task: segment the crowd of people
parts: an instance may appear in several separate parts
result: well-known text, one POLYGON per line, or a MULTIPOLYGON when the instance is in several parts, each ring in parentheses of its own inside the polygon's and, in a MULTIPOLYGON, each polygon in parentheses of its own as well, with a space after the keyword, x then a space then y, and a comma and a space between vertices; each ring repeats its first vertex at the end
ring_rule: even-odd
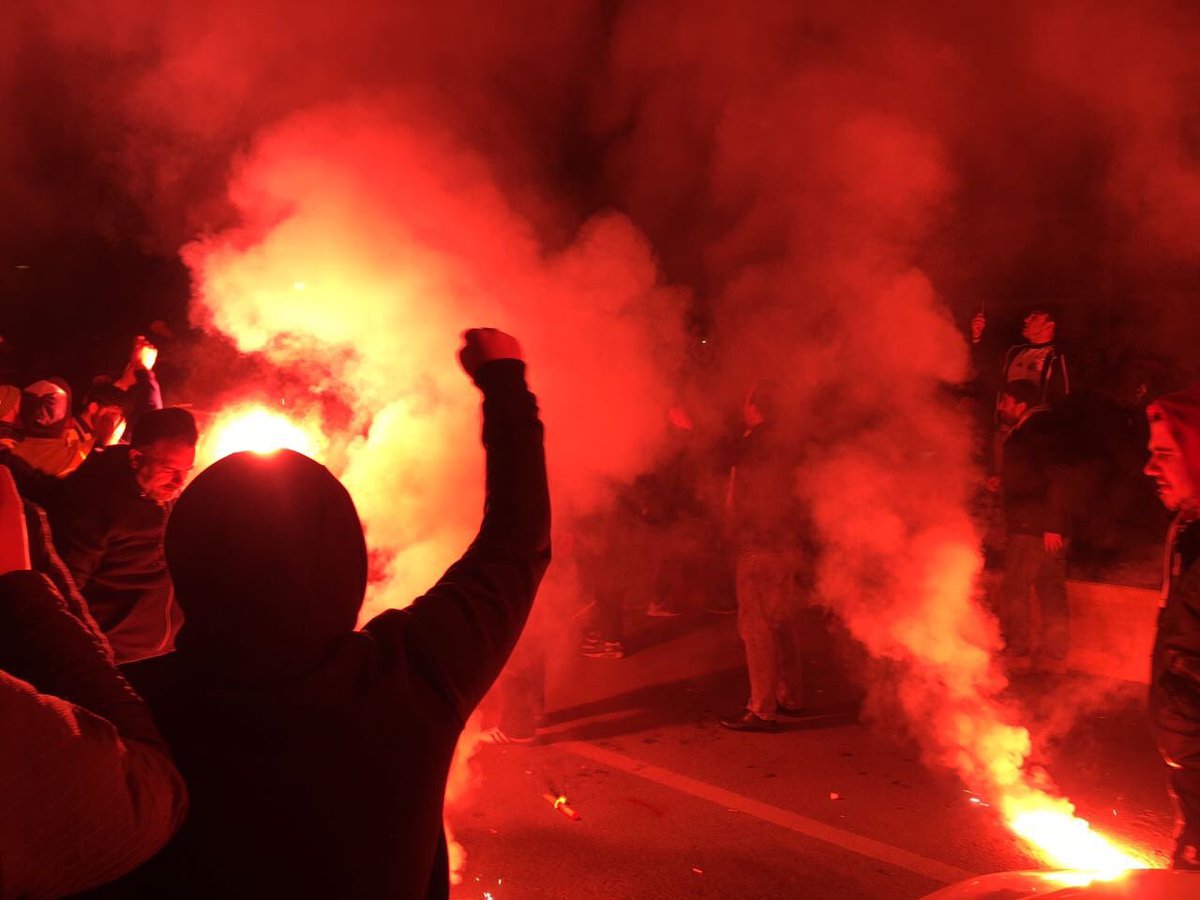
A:
MULTIPOLYGON (((540 423, 517 341, 491 328, 467 331, 459 362, 482 392, 487 502, 478 537, 437 583, 405 611, 390 610, 355 629, 368 578, 363 531, 349 494, 323 466, 295 452, 232 454, 191 478, 200 433, 186 408, 164 406, 155 374, 157 348, 139 337, 122 374, 94 379, 77 405, 65 380, 49 376, 0 389, 0 660, 0 725, 8 734, 0 799, 0 895, 42 897, 90 890, 100 896, 446 896, 449 887, 441 811, 446 774, 463 725, 494 684, 487 741, 534 742, 545 694, 544 617, 535 610, 524 642, 518 643, 550 558, 549 501, 540 423)), ((681 405, 666 414, 671 448, 658 468, 615 490, 613 505, 576 529, 567 549, 578 583, 546 583, 549 597, 581 591, 590 597, 581 630, 583 656, 622 660, 627 597, 640 591, 645 615, 670 619, 696 608, 736 616, 749 680, 748 701, 720 724, 738 732, 777 732, 779 718, 805 712, 802 620, 820 547, 793 483, 804 440, 788 422, 786 391, 771 379, 757 379, 745 394, 735 427, 698 453, 694 422, 681 405)), ((1003 352, 995 368, 980 366, 963 396, 980 398, 980 497, 1002 510, 1003 584, 994 601, 1011 671, 1062 672, 1071 646, 1065 560, 1079 512, 1072 386, 1052 311, 1038 308, 1024 319, 1023 342, 1003 352)), ((1175 865, 1200 869, 1200 537, 1200 389, 1150 399, 1142 385, 1150 454, 1145 470, 1176 517, 1168 539, 1161 624, 1154 653, 1152 712, 1182 814, 1175 865)), ((981 313, 970 323, 970 344, 980 354, 989 326, 981 313)))
POLYGON ((448 896, 448 857, 441 816, 446 775, 463 724, 501 671, 524 625, 550 556, 549 500, 540 421, 517 340, 491 328, 466 333, 459 362, 482 392, 487 501, 479 533, 464 554, 428 592, 403 611, 388 610, 355 630, 367 583, 367 553, 361 524, 348 492, 326 468, 297 452, 235 453, 206 468, 183 490, 195 458, 196 423, 185 408, 135 407, 131 387, 152 383, 153 355, 144 342, 135 347, 132 384, 110 406, 82 407, 90 419, 113 422, 99 442, 73 412, 65 385, 47 379, 22 392, 0 458, 0 726, 7 736, 0 744, 0 897, 54 897, 82 892, 105 897, 448 896), (28 439, 47 443, 30 459, 28 439))

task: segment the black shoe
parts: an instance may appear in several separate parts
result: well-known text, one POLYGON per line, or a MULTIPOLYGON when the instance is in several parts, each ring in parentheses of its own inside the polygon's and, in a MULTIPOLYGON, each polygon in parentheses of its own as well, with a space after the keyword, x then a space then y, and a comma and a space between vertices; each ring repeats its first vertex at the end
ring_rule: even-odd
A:
POLYGON ((764 719, 745 709, 740 715, 736 715, 730 718, 720 720, 720 725, 733 731, 775 733, 778 729, 777 721, 764 719))
POLYGON ((802 717, 809 715, 809 711, 803 707, 791 707, 781 704, 777 704, 776 710, 777 714, 789 717, 802 717))
POLYGON ((737 611, 737 605, 723 605, 705 604, 702 607, 705 612, 718 615, 734 615, 737 611))

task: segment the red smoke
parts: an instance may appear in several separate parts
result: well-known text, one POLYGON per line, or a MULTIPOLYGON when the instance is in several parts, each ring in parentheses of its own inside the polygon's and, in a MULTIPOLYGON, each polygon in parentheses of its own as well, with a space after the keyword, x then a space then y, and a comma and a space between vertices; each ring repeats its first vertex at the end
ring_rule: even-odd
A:
POLYGON ((48 1, 9 4, 0 15, 0 109, 11 130, 0 143, 4 201, 14 233, 81 229, 184 253, 196 280, 196 318, 315 390, 353 384, 332 463, 353 489, 374 543, 394 558, 377 603, 402 603, 460 548, 474 522, 479 477, 474 394, 451 362, 457 330, 473 324, 501 325, 523 338, 547 416, 558 510, 587 507, 652 460, 678 357, 680 297, 657 274, 696 291, 718 361, 706 384, 717 407, 764 375, 785 384, 807 449, 795 489, 812 504, 825 548, 818 591, 874 654, 903 673, 897 698, 933 760, 987 790, 1009 788, 1025 751, 1016 713, 994 702, 1004 682, 990 664, 997 630, 972 596, 978 546, 964 503, 975 482, 966 423, 945 401, 941 387, 966 375, 966 352, 950 311, 1061 298, 1140 328, 1164 350, 1195 347, 1200 323, 1158 295, 1194 281, 1198 182, 1196 9, 1180 2, 1023 4, 708 2, 441 4, 152 3, 48 1))

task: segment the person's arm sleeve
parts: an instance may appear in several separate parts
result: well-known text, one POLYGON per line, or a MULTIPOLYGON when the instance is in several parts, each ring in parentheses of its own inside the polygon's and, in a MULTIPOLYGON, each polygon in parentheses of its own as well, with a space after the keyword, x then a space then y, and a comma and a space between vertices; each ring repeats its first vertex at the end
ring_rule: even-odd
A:
POLYGON ((55 897, 100 885, 133 869, 160 849, 184 820, 187 802, 186 789, 145 706, 40 574, 23 571, 0 576, 0 722, 7 737, 0 744, 0 842, 5 861, 1 896, 55 897))
POLYGON ((410 662, 424 669, 464 721, 500 672, 524 626, 538 586, 550 559, 550 508, 542 430, 535 399, 525 385, 524 364, 517 360, 496 360, 481 366, 475 380, 483 392, 483 442, 486 449, 486 500, 481 530, 461 559, 451 566, 437 584, 405 610, 384 612, 364 629, 382 641, 404 642, 410 662))
POLYGON ((82 707, 112 722, 124 736, 161 744, 161 738, 144 703, 112 663, 102 640, 70 612, 62 598, 43 574, 26 570, 0 575, 0 668, 18 678, 35 684, 40 692, 49 693, 82 707))
POLYGON ((63 479, 57 476, 48 474, 33 467, 25 460, 8 449, 0 449, 0 464, 5 465, 10 471, 22 497, 30 500, 44 507, 56 501, 61 491, 63 479))
POLYGON ((1052 407, 1059 407, 1070 394, 1070 386, 1069 375, 1065 356, 1057 353, 1051 360, 1046 387, 1046 398, 1052 407))
POLYGON ((86 602, 80 593, 55 547, 48 519, 43 509, 27 500, 23 503, 27 535, 29 539, 31 568, 47 577, 62 598, 69 612, 78 619, 94 635, 100 640, 111 658, 111 648, 87 606, 86 602))
POLYGON ((89 493, 82 493, 75 491, 60 506, 60 510, 52 519, 52 529, 54 542, 62 561, 78 589, 82 592, 102 560, 107 547, 110 525, 104 503, 89 493))
POLYGON ((1048 461, 1046 467, 1046 488, 1047 492, 1044 531, 1065 536, 1070 532, 1071 510, 1071 471, 1066 450, 1067 444, 1065 435, 1057 430, 1050 435, 1043 437, 1044 442, 1041 457, 1048 461))
POLYGON ((134 378, 134 383, 128 390, 129 405, 126 434, 131 435, 135 424, 140 416, 149 411, 163 409, 163 403, 160 385, 153 371, 143 368, 136 368, 134 378))

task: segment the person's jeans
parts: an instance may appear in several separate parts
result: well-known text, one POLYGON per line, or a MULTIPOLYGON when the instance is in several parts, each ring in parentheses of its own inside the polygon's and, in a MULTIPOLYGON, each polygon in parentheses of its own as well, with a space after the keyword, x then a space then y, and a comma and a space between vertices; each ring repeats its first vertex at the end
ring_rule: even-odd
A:
POLYGON ((1065 584, 1066 576, 1065 552, 1050 553, 1045 550, 1042 536, 1009 533, 1005 555, 1005 570, 999 619, 1008 652, 1014 656, 1027 656, 1035 649, 1051 659, 1065 660, 1069 646, 1069 611, 1065 584), (1032 643, 1031 628, 1033 601, 1030 595, 1031 588, 1036 591, 1041 621, 1039 646, 1035 648, 1032 643))
POLYGON ((802 707, 802 646, 798 613, 800 600, 795 581, 800 556, 795 551, 756 550, 739 552, 736 565, 736 585, 739 633, 744 643, 750 686, 749 711, 764 719, 775 719, 779 703, 791 707, 802 707))
POLYGON ((1169 769, 1169 789, 1176 808, 1176 843, 1172 864, 1177 868, 1200 869, 1200 686, 1189 678, 1165 670, 1162 646, 1156 646, 1153 680, 1150 693, 1150 705, 1156 744, 1169 769))

